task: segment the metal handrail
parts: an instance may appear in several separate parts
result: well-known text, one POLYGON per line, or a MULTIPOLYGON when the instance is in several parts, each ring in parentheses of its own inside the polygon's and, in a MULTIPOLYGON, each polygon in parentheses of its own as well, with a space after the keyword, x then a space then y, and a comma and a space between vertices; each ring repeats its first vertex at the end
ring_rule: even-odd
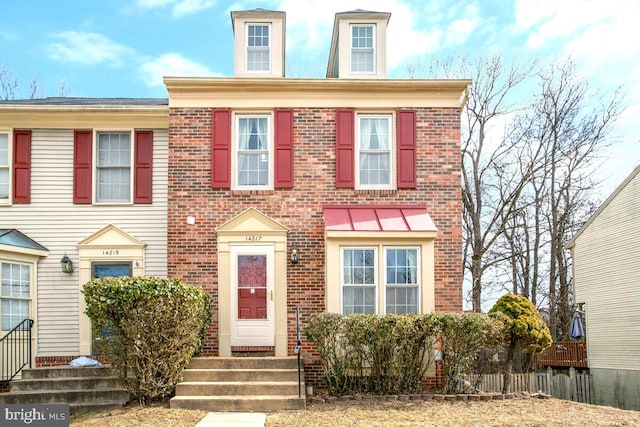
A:
POLYGON ((13 378, 27 365, 31 368, 32 350, 32 335, 31 333, 34 322, 32 319, 25 319, 4 336, 0 340, 0 370, 0 391, 5 389, 13 378))
POLYGON ((300 308, 299 304, 296 308, 296 326, 297 342, 294 351, 297 355, 298 377, 298 397, 302 397, 302 382, 301 377, 302 379, 301 370, 301 339, 300 316, 300 308))

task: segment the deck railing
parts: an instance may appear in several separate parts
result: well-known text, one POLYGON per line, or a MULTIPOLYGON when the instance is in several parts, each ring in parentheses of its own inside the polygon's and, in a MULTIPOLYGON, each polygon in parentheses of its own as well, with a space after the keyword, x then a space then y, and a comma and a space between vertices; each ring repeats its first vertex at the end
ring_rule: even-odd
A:
POLYGON ((535 361, 538 366, 549 367, 563 367, 588 368, 586 343, 583 341, 573 341, 571 342, 555 342, 541 354, 536 356, 535 361))
POLYGON ((30 319, 25 319, 4 336, 0 340, 0 391, 4 390, 12 379, 27 365, 31 368, 32 350, 32 336, 31 332, 34 321, 30 319))

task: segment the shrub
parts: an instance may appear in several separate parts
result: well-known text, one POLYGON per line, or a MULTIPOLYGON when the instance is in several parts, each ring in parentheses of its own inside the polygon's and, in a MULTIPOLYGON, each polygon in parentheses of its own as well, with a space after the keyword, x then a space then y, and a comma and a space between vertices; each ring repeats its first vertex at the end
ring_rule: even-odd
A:
MULTIPOLYGON (((473 369, 482 352, 497 352, 499 344, 504 336, 503 323, 484 314, 476 313, 442 313, 435 316, 436 327, 438 332, 438 340, 442 357, 442 365, 444 380, 443 393, 455 393, 463 391, 461 385, 461 376, 473 373, 473 369)), ((477 381, 473 386, 477 386, 481 380, 482 375, 479 375, 477 381)))
POLYGON ((420 391, 428 368, 433 361, 434 326, 433 315, 353 315, 345 316, 327 313, 318 313, 311 316, 305 330, 307 339, 315 344, 319 351, 323 367, 324 380, 330 394, 335 395, 356 394, 360 393, 381 395, 386 394, 403 394, 416 393, 420 391))
POLYGON ((488 312, 504 323, 505 333, 506 358, 505 363, 505 375, 503 389, 503 393, 509 393, 510 379, 513 368, 514 357, 517 349, 521 348, 532 354, 539 353, 551 345, 552 339, 548 327, 536 307, 525 297, 510 293, 502 296, 488 312))
POLYGON ((167 279, 147 277, 96 278, 84 285, 83 291, 87 306, 86 313, 93 322, 94 344, 99 352, 116 371, 125 389, 143 404, 166 397, 172 394, 184 368, 188 365, 193 354, 200 349, 211 320, 211 297, 200 288, 183 282, 178 279, 167 279))

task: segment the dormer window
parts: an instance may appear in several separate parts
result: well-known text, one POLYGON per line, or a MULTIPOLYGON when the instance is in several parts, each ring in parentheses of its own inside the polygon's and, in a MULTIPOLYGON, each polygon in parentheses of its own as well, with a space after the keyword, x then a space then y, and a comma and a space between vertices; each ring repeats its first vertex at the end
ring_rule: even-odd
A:
POLYGON ((373 24, 357 25, 353 24, 351 27, 351 73, 375 73, 375 52, 374 48, 375 44, 375 27, 373 24))
POLYGON ((247 24, 247 50, 246 56, 247 60, 246 64, 247 68, 247 72, 262 72, 269 71, 271 67, 270 62, 270 45, 270 25, 265 23, 253 24, 247 24))

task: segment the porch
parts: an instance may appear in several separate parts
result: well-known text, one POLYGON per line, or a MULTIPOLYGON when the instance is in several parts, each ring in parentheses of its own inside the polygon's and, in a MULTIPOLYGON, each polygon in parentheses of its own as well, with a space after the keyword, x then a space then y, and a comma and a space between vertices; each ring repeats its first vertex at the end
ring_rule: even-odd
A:
POLYGON ((569 342, 555 342, 541 354, 535 356, 535 364, 541 367, 574 368, 588 368, 586 341, 571 341, 569 342))

